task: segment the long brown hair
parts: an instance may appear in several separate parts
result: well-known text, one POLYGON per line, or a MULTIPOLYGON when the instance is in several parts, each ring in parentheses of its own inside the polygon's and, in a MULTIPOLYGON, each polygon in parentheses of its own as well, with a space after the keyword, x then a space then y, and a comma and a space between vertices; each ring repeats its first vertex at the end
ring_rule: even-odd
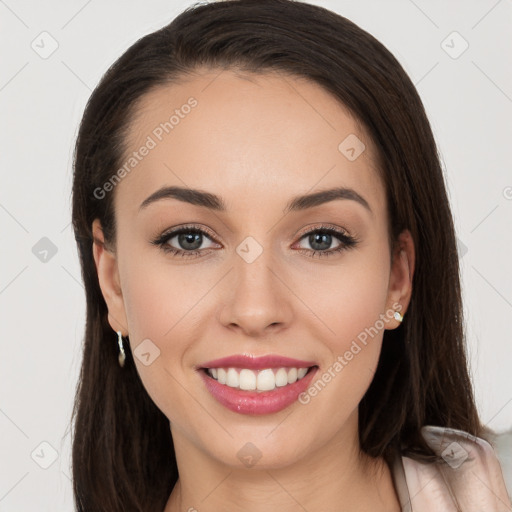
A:
POLYGON ((476 409, 466 360, 458 258, 454 228, 438 153, 432 131, 417 91, 399 63, 381 43, 349 20, 326 9, 294 0, 231 0, 191 6, 168 25, 138 40, 109 68, 90 97, 82 119, 75 148, 72 217, 85 286, 87 307, 82 367, 76 391, 72 453, 74 493, 77 511, 162 511, 178 477, 169 421, 151 400, 141 383, 128 346, 125 368, 118 366, 116 336, 107 320, 107 308, 100 289, 92 251, 92 221, 97 218, 102 222, 106 243, 115 248, 115 218, 111 193, 98 200, 94 192, 120 167, 126 147, 125 138, 136 101, 153 88, 175 82, 202 66, 220 70, 235 68, 256 73, 276 71, 313 80, 345 105, 362 125, 378 150, 378 168, 385 183, 390 222, 389 235, 392 243, 403 229, 409 229, 415 242, 416 260, 412 297, 404 322, 398 329, 385 331, 380 361, 374 379, 359 406, 359 436, 362 451, 390 462, 398 451, 415 459, 432 460, 434 456, 419 432, 424 424, 457 428, 482 437, 485 432, 476 409))

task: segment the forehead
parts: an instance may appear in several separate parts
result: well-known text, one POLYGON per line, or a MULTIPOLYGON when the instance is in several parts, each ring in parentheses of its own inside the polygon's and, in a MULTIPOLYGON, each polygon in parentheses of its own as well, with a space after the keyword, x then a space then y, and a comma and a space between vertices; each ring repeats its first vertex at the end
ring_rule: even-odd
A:
POLYGON ((384 207, 384 192, 376 166, 376 154, 371 140, 346 108, 332 95, 317 84, 307 80, 277 73, 257 74, 225 70, 201 70, 179 82, 158 87, 146 94, 138 101, 130 122, 126 143, 127 151, 122 164, 134 159, 134 164, 115 191, 133 204, 140 204, 146 196, 165 185, 176 185, 204 189, 227 198, 228 204, 243 188, 245 202, 251 195, 256 204, 263 193, 268 200, 273 195, 284 197, 332 186, 354 187, 378 207, 384 207))

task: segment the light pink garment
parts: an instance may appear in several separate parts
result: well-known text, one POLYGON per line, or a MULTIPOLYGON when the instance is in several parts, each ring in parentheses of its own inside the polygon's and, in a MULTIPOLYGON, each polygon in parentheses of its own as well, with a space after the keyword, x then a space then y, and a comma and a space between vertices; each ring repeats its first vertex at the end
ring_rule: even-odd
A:
POLYGON ((486 441, 460 430, 426 425, 422 430, 422 434, 429 446, 444 459, 441 463, 425 464, 404 456, 396 458, 393 468, 393 478, 403 512, 512 512, 512 504, 506 488, 500 464, 492 446, 486 441))

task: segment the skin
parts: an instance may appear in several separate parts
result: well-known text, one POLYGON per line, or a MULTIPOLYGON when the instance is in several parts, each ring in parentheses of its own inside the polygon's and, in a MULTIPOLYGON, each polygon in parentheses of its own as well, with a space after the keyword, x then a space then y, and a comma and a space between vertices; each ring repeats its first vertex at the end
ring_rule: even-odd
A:
MULTIPOLYGON (((391 258, 387 229, 388 215, 384 186, 375 167, 376 154, 372 143, 344 107, 318 84, 278 74, 252 75, 220 70, 200 70, 185 82, 162 87, 145 95, 132 121, 127 145, 132 151, 140 147, 155 128, 192 95, 199 103, 115 188, 116 250, 104 248, 100 220, 94 220, 94 257, 112 328, 128 336, 132 351, 148 337, 161 353, 148 367, 135 357, 136 368, 149 395, 170 421, 180 476, 164 511, 268 510, 268 502, 281 512, 334 510, 399 512, 400 508, 388 465, 360 453, 358 434, 358 404, 370 384, 378 362, 384 330, 398 328, 399 322, 393 318, 306 406, 296 402, 281 412, 253 417, 227 410, 208 393, 194 365, 233 354, 280 355, 317 362, 320 375, 350 348, 352 341, 398 302, 404 315, 410 300, 414 262, 414 245, 409 231, 403 231, 391 258), (215 237, 203 237, 200 256, 172 256, 150 242, 169 228, 191 223, 211 230, 215 237), (162 199, 139 211, 141 202, 164 184, 197 188, 223 197, 227 211, 218 213, 173 199, 162 199), (359 239, 358 245, 327 257, 311 256, 312 248, 304 232, 326 223, 359 239), (352 188, 367 200, 371 213, 354 200, 334 200, 307 210, 282 214, 286 203, 294 196, 340 186, 352 188), (349 161, 337 147, 350 134, 355 134, 367 147, 355 161, 349 161), (238 255, 236 247, 249 235, 262 246, 262 254, 250 264, 238 255), (262 455, 255 465, 247 468, 236 455, 250 441, 262 455)), ((176 236, 166 243, 186 251, 176 236)), ((325 252, 337 247, 340 241, 333 237, 325 252)))

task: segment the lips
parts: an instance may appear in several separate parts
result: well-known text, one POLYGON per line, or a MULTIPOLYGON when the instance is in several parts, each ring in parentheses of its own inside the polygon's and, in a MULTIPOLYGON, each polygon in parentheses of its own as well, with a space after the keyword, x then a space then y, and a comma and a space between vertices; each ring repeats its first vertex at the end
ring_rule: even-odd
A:
POLYGON ((307 361, 295 359, 277 355, 271 355, 256 357, 245 355, 234 355, 231 356, 206 362, 197 366, 197 368, 217 368, 221 367, 236 368, 245 368, 257 370, 261 369, 285 367, 307 368, 318 365, 313 361, 307 361))
POLYGON ((236 355, 203 363, 196 367, 207 389, 213 397, 221 404, 232 411, 244 414, 268 414, 280 411, 293 404, 301 393, 308 387, 319 366, 313 361, 306 361, 275 355, 256 357, 244 355, 236 355))

